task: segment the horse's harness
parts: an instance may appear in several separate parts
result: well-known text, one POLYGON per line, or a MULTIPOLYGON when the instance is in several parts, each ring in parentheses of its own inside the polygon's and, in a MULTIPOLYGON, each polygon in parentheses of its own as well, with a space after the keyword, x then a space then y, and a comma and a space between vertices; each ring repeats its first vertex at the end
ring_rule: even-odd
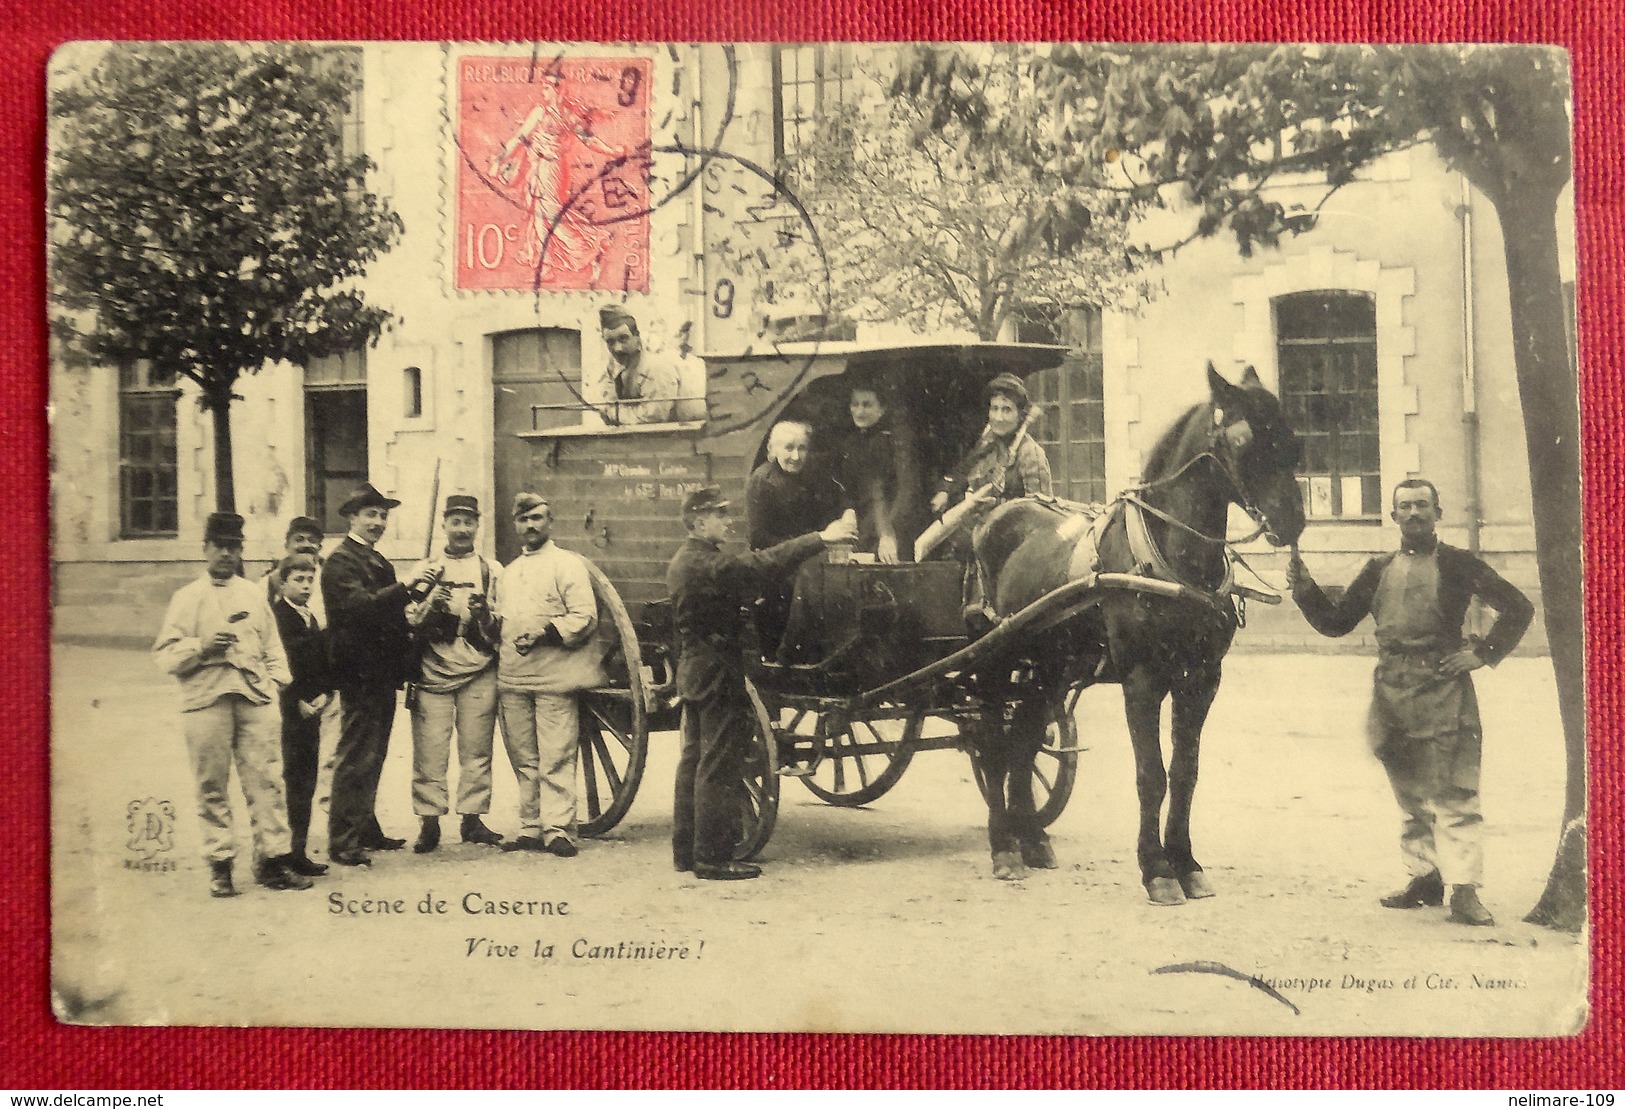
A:
MULTIPOLYGON (((1157 577, 1184 586, 1210 599, 1217 608, 1233 611, 1238 624, 1245 625, 1245 600, 1248 595, 1264 596, 1235 582, 1235 564, 1239 564, 1261 582, 1268 584, 1234 549, 1271 531, 1267 515, 1252 501, 1233 466, 1221 450, 1221 444, 1235 450, 1247 445, 1254 436, 1246 419, 1225 425, 1222 409, 1216 409, 1207 447, 1161 478, 1131 486, 1118 495, 1105 512, 1096 511, 1088 531, 1098 559, 1099 539, 1110 522, 1121 514, 1133 558, 1157 577), (1254 530, 1242 537, 1211 536, 1146 501, 1144 493, 1176 482, 1203 460, 1213 463, 1231 488, 1232 500, 1257 524, 1254 530), (1147 517, 1154 517, 1200 541, 1219 548, 1224 560, 1224 577, 1215 588, 1187 581, 1167 558, 1149 526, 1147 517)), ((1059 506, 1074 503, 1056 500, 1059 506)))

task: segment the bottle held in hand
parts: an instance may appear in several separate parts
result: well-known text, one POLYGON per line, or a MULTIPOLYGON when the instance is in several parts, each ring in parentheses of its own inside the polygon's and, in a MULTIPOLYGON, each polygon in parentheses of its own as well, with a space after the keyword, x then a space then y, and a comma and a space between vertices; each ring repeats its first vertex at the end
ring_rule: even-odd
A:
POLYGON ((414 602, 421 603, 436 589, 444 575, 444 568, 435 566, 425 569, 408 587, 408 593, 414 602))

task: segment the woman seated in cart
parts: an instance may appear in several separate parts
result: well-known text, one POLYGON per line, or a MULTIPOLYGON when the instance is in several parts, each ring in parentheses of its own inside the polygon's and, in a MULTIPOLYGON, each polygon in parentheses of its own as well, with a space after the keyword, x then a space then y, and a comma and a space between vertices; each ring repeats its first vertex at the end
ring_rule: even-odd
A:
POLYGON ((873 554, 882 565, 912 560, 913 541, 923 526, 924 507, 913 431, 897 404, 878 380, 858 375, 848 389, 848 412, 851 420, 837 441, 839 478, 848 506, 855 511, 859 528, 858 554, 873 554))
POLYGON ((945 547, 966 566, 964 589, 964 616, 969 626, 984 631, 995 618, 985 603, 985 586, 971 549, 970 539, 972 519, 953 520, 948 511, 962 501, 970 501, 970 517, 980 515, 999 503, 1030 495, 1051 495, 1053 483, 1046 453, 1028 432, 1036 414, 1023 381, 1011 373, 1003 373, 994 378, 987 387, 989 421, 978 441, 944 480, 929 504, 934 515, 948 524, 958 523, 945 547))
MULTIPOLYGON (((834 477, 812 461, 812 426, 805 418, 789 417, 776 422, 769 433, 766 460, 752 472, 747 482, 746 507, 748 542, 752 550, 765 550, 813 530, 820 530, 846 507, 844 490, 834 477)), ((790 612, 794 574, 787 574, 768 584, 757 604, 756 629, 764 654, 773 655, 785 633, 790 612)))
POLYGON ((1029 417, 1035 415, 1024 383, 1013 374, 1003 373, 994 378, 987 387, 988 422, 979 440, 944 479, 929 505, 934 516, 941 518, 951 506, 971 495, 986 507, 1032 494, 1051 495, 1052 478, 1046 453, 1028 433, 1029 417))

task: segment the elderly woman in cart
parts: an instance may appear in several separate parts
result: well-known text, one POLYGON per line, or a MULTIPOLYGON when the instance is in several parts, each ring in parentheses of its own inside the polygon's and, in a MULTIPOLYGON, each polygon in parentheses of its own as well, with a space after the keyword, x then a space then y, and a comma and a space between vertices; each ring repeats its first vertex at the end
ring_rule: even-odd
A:
MULTIPOLYGON (((1051 495, 1052 479, 1046 452, 1027 433, 1037 415, 1022 380, 1008 372, 995 377, 988 385, 988 422, 976 444, 942 482, 929 505, 946 533, 955 535, 951 549, 963 562, 972 563, 966 516, 978 514, 1000 503, 1033 494, 1051 495)), ((994 617, 985 604, 985 590, 978 567, 967 567, 965 587, 965 618, 971 624, 990 624, 994 617)), ((927 539, 923 537, 918 557, 928 557, 927 539)))

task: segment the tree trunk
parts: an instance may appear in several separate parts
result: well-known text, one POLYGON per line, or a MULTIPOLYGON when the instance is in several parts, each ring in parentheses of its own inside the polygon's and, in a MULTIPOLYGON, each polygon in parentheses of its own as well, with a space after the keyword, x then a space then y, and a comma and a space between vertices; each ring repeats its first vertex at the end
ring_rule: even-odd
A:
POLYGON ((1567 767, 1563 828, 1545 893, 1526 919, 1563 931, 1577 931, 1585 924, 1587 899, 1585 858, 1586 762, 1582 517, 1577 376, 1567 344, 1556 231, 1556 188, 1514 182, 1489 194, 1496 204, 1506 252, 1516 372, 1523 412, 1533 495, 1533 515, 1544 620, 1555 672, 1567 767))
POLYGON ((205 402, 213 417, 214 442, 214 470, 216 501, 216 512, 235 512, 234 474, 230 416, 232 391, 228 384, 224 389, 207 391, 205 402))

